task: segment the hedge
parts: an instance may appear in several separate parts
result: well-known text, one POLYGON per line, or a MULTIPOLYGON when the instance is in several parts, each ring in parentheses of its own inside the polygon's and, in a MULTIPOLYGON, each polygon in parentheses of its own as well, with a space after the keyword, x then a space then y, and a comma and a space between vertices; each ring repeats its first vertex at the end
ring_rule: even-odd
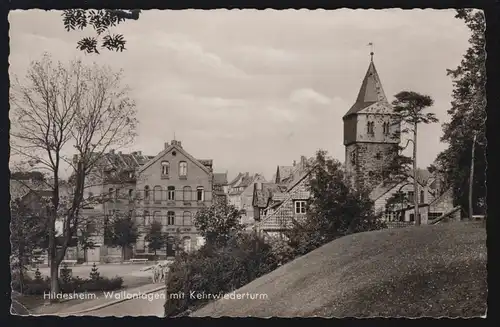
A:
MULTIPOLYGON (((123 285, 123 279, 120 277, 108 278, 104 277, 100 277, 96 279, 83 279, 79 277, 73 277, 70 279, 65 281, 60 278, 59 281, 60 291, 63 293, 109 291, 120 289, 123 285)), ((23 284, 23 294, 28 295, 41 295, 50 292, 50 279, 49 277, 34 279, 28 276, 25 276, 23 284)), ((13 290, 21 292, 20 281, 18 274, 13 274, 11 285, 13 290)))

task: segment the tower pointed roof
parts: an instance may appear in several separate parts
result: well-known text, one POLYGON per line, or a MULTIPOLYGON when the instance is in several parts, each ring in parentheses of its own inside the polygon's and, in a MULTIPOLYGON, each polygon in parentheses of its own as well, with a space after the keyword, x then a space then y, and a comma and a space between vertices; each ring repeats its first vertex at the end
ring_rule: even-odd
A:
MULTIPOLYGON (((388 102, 381 83, 380 78, 375 67, 373 60, 373 53, 372 58, 365 76, 362 83, 355 103, 345 115, 345 117, 355 114, 377 103, 384 104, 385 108, 388 102)), ((377 106, 379 108, 381 107, 377 106)))

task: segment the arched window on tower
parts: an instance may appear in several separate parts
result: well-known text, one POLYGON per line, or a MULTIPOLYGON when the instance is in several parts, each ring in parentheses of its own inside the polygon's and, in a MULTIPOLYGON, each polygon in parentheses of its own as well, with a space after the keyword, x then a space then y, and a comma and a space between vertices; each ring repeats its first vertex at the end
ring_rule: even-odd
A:
POLYGON ((372 135, 373 137, 374 133, 374 122, 369 121, 368 123, 367 121, 367 134, 372 135))
POLYGON ((383 134, 385 135, 389 135, 389 122, 384 122, 383 127, 383 134))
POLYGON ((355 150, 351 152, 350 155, 351 164, 354 165, 356 165, 356 152, 355 150))

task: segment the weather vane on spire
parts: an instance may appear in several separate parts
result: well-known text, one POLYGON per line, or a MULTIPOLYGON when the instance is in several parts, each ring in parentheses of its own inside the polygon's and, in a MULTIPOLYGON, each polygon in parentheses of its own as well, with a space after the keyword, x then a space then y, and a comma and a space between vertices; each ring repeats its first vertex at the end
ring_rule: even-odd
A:
POLYGON ((174 132, 173 135, 174 133, 174 138, 172 139, 176 140, 175 130, 174 132))
POLYGON ((372 42, 371 42, 367 45, 370 46, 371 52, 370 51, 371 60, 373 61, 374 50, 374 46, 372 42))

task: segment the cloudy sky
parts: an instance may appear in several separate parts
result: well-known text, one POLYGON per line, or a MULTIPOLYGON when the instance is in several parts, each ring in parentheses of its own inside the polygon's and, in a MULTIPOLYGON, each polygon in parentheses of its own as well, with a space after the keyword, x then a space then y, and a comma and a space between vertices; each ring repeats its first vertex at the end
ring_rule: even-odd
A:
MULTIPOLYGON (((76 43, 82 36, 92 35, 92 31, 66 32, 61 21, 61 12, 35 10, 10 12, 10 72, 23 76, 31 60, 39 59, 44 51, 65 62, 76 58, 125 69, 124 83, 130 86, 138 108, 139 135, 132 149, 155 156, 175 134, 189 153, 198 158, 214 159, 214 170, 221 172, 228 170, 231 178, 239 171, 262 172, 269 179, 278 165, 288 165, 303 155, 312 156, 318 148, 326 150, 334 157, 344 162, 342 117, 354 102, 369 64, 369 41, 374 43, 374 61, 390 102, 398 91, 411 90, 430 95, 436 101, 432 110, 442 122, 448 119, 446 111, 450 106, 452 83, 445 70, 456 67, 468 46, 469 31, 461 21, 455 18, 453 10, 341 10, 332 11, 318 10, 225 10, 143 11, 139 20, 124 23, 115 30, 125 35, 128 49, 122 53, 104 52, 99 55, 86 55, 76 50, 76 43)), ((420 127, 418 166, 426 167, 445 146, 439 142, 442 130, 439 124, 420 127)))

